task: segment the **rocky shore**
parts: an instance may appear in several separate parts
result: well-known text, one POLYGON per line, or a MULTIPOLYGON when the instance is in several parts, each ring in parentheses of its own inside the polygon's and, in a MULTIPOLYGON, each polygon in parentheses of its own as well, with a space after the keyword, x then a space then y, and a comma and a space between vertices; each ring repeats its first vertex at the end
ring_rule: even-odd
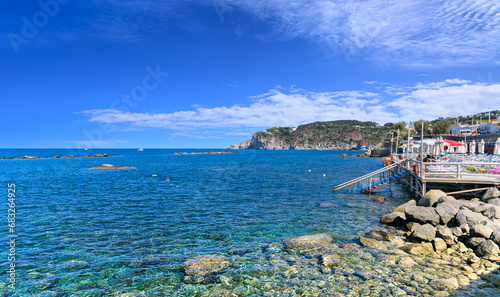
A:
POLYGON ((229 154, 232 152, 219 152, 216 151, 212 152, 193 152, 189 153, 185 152, 178 152, 172 154, 176 155, 192 155, 209 154, 229 154))
POLYGON ((72 155, 66 156, 57 155, 52 157, 48 156, 41 157, 39 156, 30 156, 24 155, 26 156, 8 157, 0 157, 0 159, 40 159, 57 158, 55 159, 62 158, 89 158, 108 157, 113 157, 107 154, 95 154, 93 155, 86 155, 82 157, 72 155))
POLYGON ((307 143, 301 144, 294 142, 289 144, 282 139, 276 138, 265 138, 254 135, 251 140, 245 141, 239 144, 234 144, 229 146, 228 149, 236 149, 241 150, 245 149, 264 150, 370 150, 375 148, 375 145, 363 145, 354 142, 350 143, 343 143, 341 144, 325 141, 312 144, 307 143))
POLYGON ((402 226, 407 242, 402 248, 408 254, 425 256, 446 261, 461 269, 462 277, 466 276, 470 281, 480 277, 495 286, 500 288, 500 276, 498 271, 500 258, 500 191, 493 187, 488 190, 481 199, 463 200, 458 200, 439 190, 432 190, 419 200, 412 200, 398 207, 391 213, 384 215, 381 219, 381 223, 402 226))

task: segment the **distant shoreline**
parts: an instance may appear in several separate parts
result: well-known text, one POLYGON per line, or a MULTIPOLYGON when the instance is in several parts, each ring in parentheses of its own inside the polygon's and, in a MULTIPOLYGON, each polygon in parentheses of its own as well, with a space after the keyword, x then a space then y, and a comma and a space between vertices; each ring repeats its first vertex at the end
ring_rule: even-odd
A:
MULTIPOLYGON (((111 156, 107 154, 96 154, 94 155, 76 156, 72 155, 66 156, 57 155, 52 157, 46 156, 42 157, 38 156, 27 156, 7 157, 0 157, 0 160, 24 160, 45 159, 57 159, 78 158, 90 158, 111 157, 117 157, 115 156, 111 156)), ((123 155, 118 156, 122 158, 123 155)))

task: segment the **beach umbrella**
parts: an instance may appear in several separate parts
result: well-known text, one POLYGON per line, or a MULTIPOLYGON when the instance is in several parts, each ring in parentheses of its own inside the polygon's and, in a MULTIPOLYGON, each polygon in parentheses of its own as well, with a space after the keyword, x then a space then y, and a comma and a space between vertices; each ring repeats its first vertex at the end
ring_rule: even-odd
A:
POLYGON ((484 154, 485 143, 483 138, 482 140, 481 138, 481 142, 478 143, 478 153, 480 154, 484 154))
POLYGON ((500 153, 500 136, 495 143, 495 145, 493 154, 495 155, 499 155, 500 153))
POLYGON ((469 150, 471 154, 475 154, 476 150, 476 143, 474 139, 470 144, 469 150))

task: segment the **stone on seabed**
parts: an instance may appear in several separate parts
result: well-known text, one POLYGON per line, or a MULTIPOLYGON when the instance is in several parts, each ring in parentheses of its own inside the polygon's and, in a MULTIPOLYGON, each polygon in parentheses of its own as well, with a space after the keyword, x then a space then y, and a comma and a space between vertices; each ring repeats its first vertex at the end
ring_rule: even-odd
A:
POLYGON ((326 234, 317 234, 313 235, 308 235, 296 237, 292 237, 284 239, 283 242, 289 247, 295 248, 299 250, 308 250, 320 248, 332 242, 333 238, 326 234))
POLYGON ((231 266, 231 262, 229 258, 223 256, 217 255, 201 255, 194 258, 189 259, 184 262, 184 270, 186 275, 194 275, 211 273, 215 273, 219 272, 228 267, 231 266))

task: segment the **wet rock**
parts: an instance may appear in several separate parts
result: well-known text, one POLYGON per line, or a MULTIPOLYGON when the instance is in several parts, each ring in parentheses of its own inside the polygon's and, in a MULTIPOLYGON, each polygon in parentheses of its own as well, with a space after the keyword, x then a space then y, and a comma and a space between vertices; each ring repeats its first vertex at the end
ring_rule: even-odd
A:
POLYGON ((436 228, 430 224, 426 224, 418 226, 414 229, 416 230, 412 232, 411 237, 412 240, 418 242, 429 242, 433 240, 436 236, 436 228))
POLYGON ((472 255, 471 253, 467 259, 467 262, 470 264, 479 262, 480 260, 479 256, 478 258, 473 252, 472 255))
POLYGON ((333 208, 337 206, 331 203, 320 203, 320 205, 318 206, 325 208, 333 208))
MULTIPOLYGON (((500 275, 491 273, 489 274, 484 274, 480 277, 484 280, 490 283, 496 287, 499 287, 500 289, 500 275)), ((492 294, 491 296, 493 296, 492 294)))
POLYGON ((381 220, 380 218, 380 223, 384 224, 401 225, 405 223, 406 219, 404 212, 393 212, 382 216, 381 220))
POLYGON ((500 191, 495 187, 490 187, 485 193, 482 198, 482 200, 486 202, 491 199, 495 199, 500 197, 500 191))
POLYGON ((474 225, 470 230, 470 235, 474 237, 483 237, 487 239, 489 239, 491 236, 493 232, 494 231, 490 228, 486 226, 481 224, 476 224, 478 225, 474 225))
POLYGON ((432 243, 434 247, 435 251, 439 251, 439 252, 443 251, 447 249, 447 245, 445 241, 443 239, 439 238, 434 238, 432 241, 432 243))
POLYGON ((320 248, 332 242, 333 238, 326 234, 316 234, 314 235, 308 235, 296 237, 287 238, 283 240, 283 241, 287 247, 292 248, 299 249, 297 250, 302 251, 320 248))
POLYGON ((371 230, 365 233, 365 237, 367 237, 375 239, 381 241, 387 241, 391 242, 395 240, 395 236, 391 233, 385 230, 381 229, 373 229, 375 230, 371 230))
POLYGON ((442 288, 442 287, 455 290, 459 288, 459 285, 457 279, 453 278, 445 278, 441 279, 435 279, 430 281, 429 284, 430 285, 433 287, 438 288, 442 288))
POLYGON ((361 245, 369 247, 373 247, 381 245, 381 241, 380 243, 379 241, 374 239, 361 236, 359 239, 359 241, 361 245))
POLYGON ((416 206, 417 204, 416 200, 411 200, 395 208, 393 212, 399 212, 404 213, 406 208, 406 207, 411 206, 416 206))
POLYGON ((372 197, 371 200, 374 201, 379 202, 383 202, 385 201, 385 197, 383 196, 378 196, 376 197, 372 197))
POLYGON ((491 219, 500 219, 500 206, 492 205, 488 205, 486 209, 482 212, 483 215, 491 219))
POLYGON ((338 266, 343 263, 343 261, 339 255, 335 254, 326 254, 321 256, 321 264, 328 267, 331 266, 338 266))
POLYGON ((410 206, 405 209, 405 213, 407 220, 424 224, 429 223, 435 226, 440 223, 440 216, 436 213, 435 209, 430 207, 416 206, 410 206))
POLYGON ((468 224, 469 226, 473 226, 480 223, 481 222, 487 220, 487 218, 481 214, 479 213, 474 212, 469 209, 461 209, 457 214, 455 218, 456 220, 458 225, 468 224))
POLYGON ((459 211, 459 207, 456 203, 452 202, 443 202, 436 206, 435 210, 438 215, 439 215, 441 224, 445 225, 453 219, 458 212, 459 211))
POLYGON ((443 239, 446 243, 446 244, 450 246, 456 243, 456 239, 453 235, 452 231, 447 227, 440 225, 436 227, 436 236, 443 239))
POLYGON ((433 245, 431 243, 425 242, 427 243, 414 243, 406 244, 403 248, 404 251, 410 254, 417 255, 428 255, 434 253, 433 245))
POLYGON ((439 190, 430 190, 419 200, 417 204, 418 206, 422 206, 429 207, 434 206, 435 203, 437 203, 439 198, 447 196, 443 191, 439 190))
POLYGON ((397 265, 404 268, 407 267, 411 267, 417 265, 417 264, 412 258, 408 257, 402 257, 397 261, 397 265))
POLYGON ((360 246, 358 244, 354 243, 344 243, 346 244, 341 244, 340 246, 341 248, 350 249, 359 248, 360 246))
POLYGON ((490 240, 485 240, 479 244, 475 250, 476 255, 477 255, 482 258, 489 260, 496 261, 500 260, 498 256, 500 252, 500 250, 497 244, 490 240))
POLYGON ((231 262, 229 258, 223 256, 217 255, 201 255, 194 258, 188 260, 184 262, 183 268, 186 275, 202 275, 206 274, 217 273, 231 266, 231 262))
POLYGON ((466 242, 466 246, 470 247, 472 249, 476 249, 479 244, 486 240, 484 237, 469 237, 466 242))

